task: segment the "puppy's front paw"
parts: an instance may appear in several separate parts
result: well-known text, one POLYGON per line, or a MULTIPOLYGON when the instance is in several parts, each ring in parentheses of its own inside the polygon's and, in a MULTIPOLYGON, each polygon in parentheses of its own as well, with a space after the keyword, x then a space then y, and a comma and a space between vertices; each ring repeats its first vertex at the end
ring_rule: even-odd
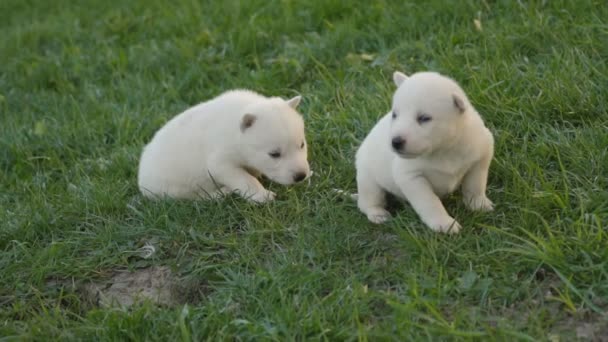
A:
POLYGON ((381 224, 385 222, 391 218, 391 217, 390 213, 386 210, 382 208, 372 208, 367 211, 367 217, 369 221, 375 224, 381 224))
POLYGON ((272 201, 275 199, 276 195, 273 191, 263 190, 256 193, 248 199, 256 203, 264 203, 272 201))
POLYGON ((485 195, 482 195, 480 196, 465 197, 464 200, 465 205, 470 209, 476 211, 482 211, 486 212, 494 210, 494 206, 491 200, 486 197, 485 195))
POLYGON ((443 219, 436 222, 431 223, 429 226, 433 231, 451 234, 455 234, 459 232, 462 228, 460 224, 453 218, 449 216, 448 217, 443 219))

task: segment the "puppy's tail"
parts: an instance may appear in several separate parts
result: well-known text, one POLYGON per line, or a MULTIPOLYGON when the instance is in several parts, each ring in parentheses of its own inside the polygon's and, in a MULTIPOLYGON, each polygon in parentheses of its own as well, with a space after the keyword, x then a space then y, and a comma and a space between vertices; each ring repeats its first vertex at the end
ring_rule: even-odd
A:
POLYGON ((358 199, 358 194, 356 193, 350 193, 346 191, 339 189, 332 189, 332 192, 336 193, 340 195, 347 196, 351 199, 355 201, 359 200, 358 199))

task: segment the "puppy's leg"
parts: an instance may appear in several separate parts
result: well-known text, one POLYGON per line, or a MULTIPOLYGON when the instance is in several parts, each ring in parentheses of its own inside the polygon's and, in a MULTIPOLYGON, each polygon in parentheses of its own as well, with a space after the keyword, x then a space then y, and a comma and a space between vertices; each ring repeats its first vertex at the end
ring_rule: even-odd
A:
POLYGON ((378 224, 385 222, 391 217, 390 213, 385 209, 386 199, 384 190, 382 189, 365 174, 357 173, 357 181, 358 193, 357 200, 359 209, 366 214, 368 219, 373 223, 378 224))
POLYGON ((493 204, 490 199, 487 198, 486 193, 486 188, 489 168, 492 156, 491 156, 486 157, 473 165, 465 175, 461 187, 463 195, 463 200, 466 206, 472 210, 487 211, 493 211, 493 204))
POLYGON ((253 202, 262 203, 274 200, 276 194, 270 191, 266 190, 258 180, 243 169, 230 165, 217 167, 210 169, 210 173, 215 182, 222 186, 221 190, 228 190, 228 192, 237 192, 240 196, 253 202))
POLYGON ((424 223, 434 231, 452 233, 458 233, 461 228, 460 224, 451 216, 447 212, 438 196, 434 192, 427 179, 422 176, 414 176, 416 177, 399 179, 398 184, 401 190, 408 201, 424 223))

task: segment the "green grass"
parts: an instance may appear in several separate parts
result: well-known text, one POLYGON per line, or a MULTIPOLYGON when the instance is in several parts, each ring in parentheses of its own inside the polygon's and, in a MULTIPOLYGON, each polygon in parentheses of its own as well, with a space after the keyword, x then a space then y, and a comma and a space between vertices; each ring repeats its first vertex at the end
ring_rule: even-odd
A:
POLYGON ((252 340, 435 340, 439 339, 524 340, 572 339, 586 326, 596 329, 596 338, 608 336, 608 34, 608 8, 603 1, 410 1, 210 1, 2 0, 0 12, 0 340, 96 339, 109 340, 198 340, 202 338, 252 340), (372 226, 354 204, 331 193, 332 187, 355 191, 354 151, 376 120, 389 109, 393 71, 437 70, 458 79, 496 137, 496 155, 490 171, 489 196, 497 206, 493 214, 467 212, 457 194, 443 202, 465 229, 459 236, 438 235, 425 228, 407 204, 395 203, 393 220, 383 226, 372 226), (135 172, 141 148, 164 122, 187 107, 234 87, 247 87, 268 95, 305 96, 300 109, 306 119, 311 164, 315 174, 311 183, 288 187, 265 183, 279 195, 276 202, 258 207, 232 196, 221 202, 150 202, 138 195, 135 172), (109 278, 113 270, 166 264, 191 288, 187 306, 157 307, 149 303, 124 310, 92 306, 74 286, 53 286, 57 281, 78 284, 109 278), (158 247, 153 259, 142 260, 133 253, 148 241, 158 247), (475 30, 475 19, 480 18, 483 31, 475 30))

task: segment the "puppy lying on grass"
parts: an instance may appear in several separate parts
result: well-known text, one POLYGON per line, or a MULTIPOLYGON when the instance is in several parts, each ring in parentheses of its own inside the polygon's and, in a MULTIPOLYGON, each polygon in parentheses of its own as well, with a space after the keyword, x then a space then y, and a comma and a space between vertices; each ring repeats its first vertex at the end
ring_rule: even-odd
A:
POLYGON ((303 119, 296 109, 302 97, 297 96, 287 101, 277 97, 265 97, 252 91, 236 90, 226 92, 215 98, 197 105, 176 116, 164 125, 143 150, 139 164, 138 183, 141 192, 148 197, 168 197, 182 199, 216 198, 233 191, 254 202, 272 201, 276 195, 262 186, 257 178, 261 175, 281 184, 288 185, 304 180, 310 175, 303 119))
POLYGON ((493 137, 459 85, 451 79, 434 72, 419 72, 409 77, 400 72, 394 72, 393 79, 398 88, 393 96, 392 110, 379 121, 364 140, 356 155, 358 206, 371 222, 380 224, 391 217, 385 207, 385 196, 387 192, 408 201, 424 223, 434 231, 456 233, 461 229, 460 225, 445 209, 439 198, 453 192, 461 186, 465 204, 472 210, 493 211, 493 204, 485 195, 489 167, 493 156, 493 137))

